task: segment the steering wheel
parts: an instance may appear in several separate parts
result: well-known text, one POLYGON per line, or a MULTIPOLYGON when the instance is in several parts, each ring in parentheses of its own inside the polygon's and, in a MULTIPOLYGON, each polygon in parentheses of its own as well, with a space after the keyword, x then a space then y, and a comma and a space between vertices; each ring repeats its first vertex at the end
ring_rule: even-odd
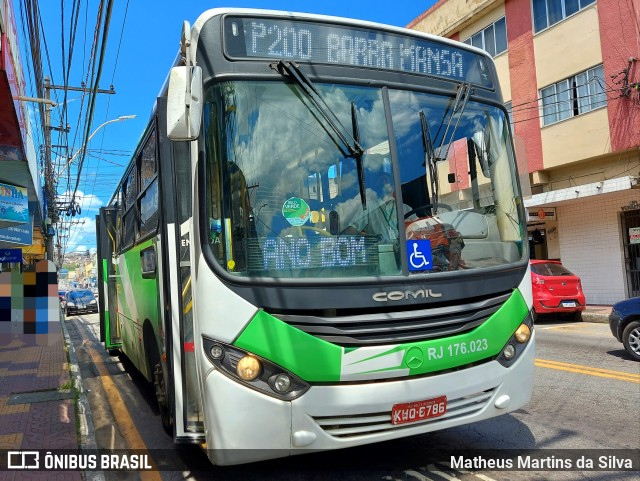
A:
MULTIPOLYGON (((430 203, 429 204, 425 204, 418 207, 412 209, 404 214, 404 219, 406 219, 417 212, 424 209, 431 208, 434 206, 434 204, 430 203)), ((435 206, 438 208, 442 208, 448 212, 452 212, 453 208, 449 205, 441 203, 436 203, 435 206)))

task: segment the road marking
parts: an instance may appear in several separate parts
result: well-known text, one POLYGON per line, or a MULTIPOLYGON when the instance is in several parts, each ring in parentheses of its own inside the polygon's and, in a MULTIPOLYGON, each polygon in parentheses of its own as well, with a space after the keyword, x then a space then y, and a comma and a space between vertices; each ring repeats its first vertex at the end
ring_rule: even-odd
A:
POLYGON ((535 366, 589 375, 625 381, 640 384, 640 374, 629 373, 585 366, 560 362, 556 361, 540 359, 535 359, 535 366))
POLYGON ((450 475, 440 470, 436 469, 435 465, 432 464, 428 466, 428 471, 442 477, 448 481, 461 481, 454 475, 455 476, 450 476, 450 475))
MULTIPOLYGON (((561 329, 563 328, 575 326, 575 324, 558 324, 551 326, 543 327, 538 324, 537 326, 536 324, 536 329, 545 330, 561 329)), ((586 326, 585 324, 581 324, 578 326, 586 326)))
MULTIPOLYGON (((117 424, 122 435, 131 449, 147 450, 147 446, 137 430, 126 405, 103 362, 100 356, 87 340, 89 336, 87 331, 81 323, 76 323, 77 327, 84 331, 84 335, 85 341, 84 345, 98 371, 100 380, 102 384, 106 394, 117 424)), ((141 481, 161 481, 162 479, 158 471, 143 471, 139 473, 141 481)))
POLYGON ((463 468, 459 469, 459 472, 463 474, 471 474, 480 479, 484 481, 496 481, 496 480, 485 475, 480 473, 477 473, 463 469, 461 469, 463 468))
MULTIPOLYGON (((496 480, 485 475, 464 469, 456 469, 451 467, 450 463, 446 462, 427 465, 426 471, 435 475, 448 481, 462 481, 455 474, 467 474, 475 477, 483 481, 496 481, 496 480), (445 466, 453 471, 453 473, 448 473, 440 469, 440 464, 445 466)), ((414 470, 405 470, 404 472, 405 476, 412 477, 420 481, 434 481, 433 478, 429 477, 422 473, 414 470)), ((400 481, 387 475, 384 479, 390 481, 400 481)), ((422 467, 419 470, 423 471, 426 469, 422 467)))
POLYGON ((413 470, 407 470, 403 472, 406 474, 404 475, 410 476, 419 480, 420 481, 433 481, 432 479, 424 475, 423 474, 413 470))
MULTIPOLYGON (((596 330, 591 332, 586 330, 595 326, 599 326, 601 324, 564 324, 562 325, 558 325, 543 327, 537 327, 537 329, 544 330, 560 330, 560 331, 564 330, 571 331, 571 330, 580 331, 586 333, 596 333, 600 336, 602 329, 597 327, 596 330)), ((610 331, 607 327, 606 332, 610 331)))

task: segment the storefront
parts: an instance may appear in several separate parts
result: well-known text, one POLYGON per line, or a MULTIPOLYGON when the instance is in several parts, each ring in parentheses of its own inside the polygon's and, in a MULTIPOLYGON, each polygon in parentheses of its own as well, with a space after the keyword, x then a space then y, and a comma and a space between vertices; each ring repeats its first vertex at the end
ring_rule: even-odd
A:
POLYGON ((529 235, 532 258, 560 259, 566 267, 580 277, 588 304, 611 304, 621 299, 640 295, 640 178, 628 176, 534 195, 524 201, 529 214, 529 235))

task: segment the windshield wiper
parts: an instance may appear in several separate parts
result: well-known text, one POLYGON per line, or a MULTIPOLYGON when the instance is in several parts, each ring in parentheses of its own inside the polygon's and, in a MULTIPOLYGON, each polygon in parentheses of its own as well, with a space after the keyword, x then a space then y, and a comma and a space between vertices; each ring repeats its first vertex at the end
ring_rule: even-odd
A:
POLYGON ((354 103, 352 103, 351 111, 353 136, 347 130, 340 121, 337 116, 320 94, 310 79, 301 71, 299 66, 293 61, 286 62, 282 60, 277 63, 277 71, 281 73, 285 72, 292 78, 293 78, 324 119, 331 132, 323 124, 323 126, 341 152, 344 156, 354 158, 356 162, 360 195, 363 208, 366 209, 366 197, 364 179, 364 171, 362 163, 362 158, 364 151, 359 142, 359 130, 357 117, 354 103))
MULTIPOLYGON (((429 172, 431 188, 431 211, 432 215, 436 215, 437 211, 438 190, 436 161, 433 143, 424 111, 419 111, 420 118, 421 130, 422 134, 423 148, 425 156, 425 165, 429 172)), ((427 191, 427 196, 430 194, 427 191)))
POLYGON ((340 142, 336 142, 343 152, 346 157, 355 157, 364 153, 364 151, 357 141, 353 138, 349 139, 350 135, 321 95, 308 77, 302 72, 297 64, 293 61, 286 62, 281 60, 277 65, 278 72, 285 72, 294 79, 314 105, 325 120, 339 141, 340 142), (346 152, 342 149, 346 147, 346 152))
MULTIPOLYGON (((365 185, 363 164, 362 160, 363 152, 355 155, 360 195, 363 209, 366 209, 366 194, 365 185)), ((351 107, 352 127, 355 144, 359 147, 360 137, 359 124, 355 102, 351 102, 351 107)))
POLYGON ((469 83, 463 82, 459 84, 449 119, 446 126, 445 131, 441 138, 439 146, 436 153, 433 148, 425 115, 422 111, 420 112, 423 137, 423 146, 425 146, 425 154, 430 175, 432 190, 432 209, 433 215, 437 215, 438 190, 439 186, 438 177, 437 162, 446 160, 451 144, 455 138, 456 132, 463 113, 466 107, 472 89, 469 83), (449 131, 454 118, 457 116, 456 122, 449 136, 449 131), (427 151, 427 145, 431 143, 430 152, 427 151), (442 152, 446 144, 446 151, 442 152))

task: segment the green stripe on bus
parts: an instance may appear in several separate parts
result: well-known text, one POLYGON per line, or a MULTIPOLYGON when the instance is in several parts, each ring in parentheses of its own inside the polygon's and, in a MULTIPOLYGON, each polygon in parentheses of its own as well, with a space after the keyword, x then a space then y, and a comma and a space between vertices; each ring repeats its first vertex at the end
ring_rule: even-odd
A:
POLYGON ((304 379, 310 381, 339 381, 342 347, 335 345, 292 327, 261 310, 254 317, 235 343, 236 346, 268 359, 304 379))
POLYGON ((343 348, 305 333, 262 311, 258 312, 236 341, 235 345, 275 363, 309 382, 335 382, 341 380, 351 380, 420 375, 450 369, 496 356, 503 348, 528 313, 527 304, 517 289, 502 307, 480 326, 464 334, 437 339, 393 345, 352 348, 343 348))
POLYGON ((130 319, 133 319, 132 311, 137 313, 137 319, 133 320, 141 323, 146 319, 150 319, 155 326, 158 316, 157 298, 158 286, 158 281, 154 278, 147 279, 142 277, 140 253, 143 250, 153 245, 153 240, 150 239, 134 247, 123 254, 127 273, 120 272, 120 260, 117 265, 117 272, 118 294, 119 306, 122 310, 121 314, 130 319), (128 291, 131 295, 127 296, 128 291))
MULTIPOLYGON (((105 325, 105 347, 108 349, 112 347, 110 334, 111 330, 109 310, 104 308, 103 317, 105 325)), ((108 266, 107 259, 102 259, 103 283, 104 286, 108 286, 108 273, 107 268, 108 266)), ((108 299, 104 299, 104 306, 108 305, 108 299)), ((108 289, 106 293, 103 288, 103 293, 108 297, 108 289)))

